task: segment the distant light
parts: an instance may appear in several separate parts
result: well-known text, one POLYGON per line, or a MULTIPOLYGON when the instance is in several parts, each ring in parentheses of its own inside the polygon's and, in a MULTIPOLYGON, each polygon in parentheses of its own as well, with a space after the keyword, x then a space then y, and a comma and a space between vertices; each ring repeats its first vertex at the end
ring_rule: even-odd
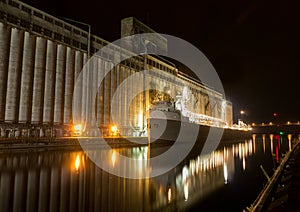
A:
POLYGON ((245 114, 245 111, 241 110, 240 113, 241 114, 245 114))
POLYGON ((278 115, 275 111, 273 114, 274 118, 275 117, 278 115))
POLYGON ((282 135, 285 133, 281 131, 280 130, 279 134, 282 135))

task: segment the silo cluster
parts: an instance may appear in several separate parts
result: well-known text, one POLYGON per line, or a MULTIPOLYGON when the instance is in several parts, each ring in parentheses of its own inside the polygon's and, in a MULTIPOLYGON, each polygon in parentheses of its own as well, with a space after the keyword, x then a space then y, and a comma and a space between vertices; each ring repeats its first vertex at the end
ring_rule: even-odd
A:
MULTIPOLYGON (((19 1, 0 1, 0 137, 35 137, 72 136, 75 125, 93 126, 92 131, 100 131, 103 136, 111 136, 111 127, 118 128, 119 133, 126 136, 142 136, 147 125, 146 116, 151 100, 148 91, 139 92, 144 89, 167 89, 174 98, 181 92, 184 86, 188 87, 191 93, 190 110, 195 113, 201 113, 228 121, 232 121, 232 103, 226 103, 226 109, 223 108, 224 96, 187 77, 173 65, 164 60, 149 55, 145 56, 135 56, 123 61, 115 62, 120 48, 113 45, 106 51, 99 52, 108 42, 90 33, 90 26, 83 23, 85 27, 89 27, 88 31, 36 9, 19 1), (149 70, 147 81, 141 73, 145 68, 149 70), (210 101, 207 97, 208 91, 214 97, 210 101)), ((131 18, 126 21, 144 30, 150 29, 143 24, 131 18)), ((160 36, 155 36, 164 45, 161 51, 165 51, 167 42, 160 36)), ((125 30, 132 32, 131 28, 124 27, 123 34, 125 30)), ((91 136, 98 133, 86 132, 91 136)))

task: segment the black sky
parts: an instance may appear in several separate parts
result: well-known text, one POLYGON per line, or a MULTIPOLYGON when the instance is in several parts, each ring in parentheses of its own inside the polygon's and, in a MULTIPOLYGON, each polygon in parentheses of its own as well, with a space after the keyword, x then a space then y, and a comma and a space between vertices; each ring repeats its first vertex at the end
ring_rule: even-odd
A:
POLYGON ((92 33, 97 35, 106 40, 113 41, 120 38, 120 20, 126 17, 133 16, 145 23, 159 33, 164 33, 179 37, 193 44, 206 55, 213 65, 218 73, 225 89, 226 97, 234 104, 234 119, 240 118, 239 111, 242 109, 246 111, 245 119, 249 122, 263 122, 274 121, 272 115, 274 111, 278 114, 277 121, 300 121, 300 102, 299 98, 300 76, 299 40, 300 36, 300 10, 296 0, 238 0, 180 1, 169 0, 155 1, 129 1, 87 0, 83 1, 61 0, 44 1, 38 0, 23 0, 27 3, 51 14, 70 18, 92 24, 92 33))

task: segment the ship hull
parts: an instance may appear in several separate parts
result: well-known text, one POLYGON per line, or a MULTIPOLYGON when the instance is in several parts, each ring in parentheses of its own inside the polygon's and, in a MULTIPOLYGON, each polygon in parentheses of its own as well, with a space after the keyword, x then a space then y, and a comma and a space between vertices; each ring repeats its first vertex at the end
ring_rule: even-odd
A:
POLYGON ((175 142, 176 141, 200 141, 205 142, 210 132, 211 137, 216 139, 219 138, 224 141, 232 140, 233 141, 237 140, 250 139, 251 137, 251 131, 246 131, 234 129, 227 128, 223 128, 198 124, 185 121, 178 120, 174 120, 155 118, 150 118, 149 123, 148 134, 150 142, 163 141, 175 142))

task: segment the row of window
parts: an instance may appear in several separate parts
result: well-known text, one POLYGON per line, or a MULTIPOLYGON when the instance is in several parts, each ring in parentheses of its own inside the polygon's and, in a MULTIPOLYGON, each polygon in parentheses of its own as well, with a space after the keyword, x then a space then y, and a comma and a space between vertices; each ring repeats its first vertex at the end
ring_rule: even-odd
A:
MULTIPOLYGON (((19 25, 29 31, 33 31, 37 33, 42 34, 50 38, 55 38, 53 39, 66 43, 64 44, 72 45, 77 48, 80 48, 86 51, 88 48, 87 43, 82 43, 76 40, 56 32, 53 32, 47 28, 38 25, 26 20, 21 19, 17 16, 11 14, 7 14, 7 21, 16 25, 19 25)), ((58 26, 82 36, 88 39, 88 34, 75 28, 70 25, 64 24, 63 22, 53 19, 53 18, 33 9, 21 4, 21 9, 19 3, 12 0, 8 0, 8 4, 19 9, 20 9, 37 17, 45 20, 50 23, 54 24, 58 26)), ((172 74, 176 74, 175 70, 171 69, 164 65, 148 58, 146 63, 160 70, 162 70, 172 74)), ((104 40, 99 39, 95 36, 91 36, 91 40, 103 46, 108 44, 104 40)), ((141 65, 137 63, 133 64, 129 64, 127 60, 127 62, 123 62, 127 65, 125 66, 135 66, 138 70, 142 69, 141 65)), ((0 10, 0 19, 5 20, 5 12, 0 10)), ((99 49, 92 47, 90 49, 91 54, 96 53, 99 49)), ((5 0, 0 1, 6 2, 5 0)), ((111 59, 113 58, 108 58, 111 59)))
MULTIPOLYGON (((3 11, 0 10, 0 20, 7 21, 12 24, 19 25, 23 28, 29 31, 33 31, 37 33, 42 34, 48 37, 53 38, 59 41, 61 41, 69 45, 72 45, 77 48, 80 48, 86 51, 88 49, 87 47, 87 43, 81 43, 78 41, 62 35, 58 33, 54 33, 50 30, 48 29, 33 23, 30 21, 26 21, 28 20, 21 19, 17 16, 12 14, 7 14, 7 12, 3 11)), ((87 33, 76 28, 72 28, 72 26, 70 25, 64 24, 64 23, 54 19, 37 11, 34 11, 30 8, 23 5, 21 5, 21 9, 26 12, 32 14, 37 17, 41 18, 48 22, 56 25, 70 31, 87 39, 88 39, 88 33, 87 33)), ((92 35, 90 38, 92 42, 93 41, 102 46, 107 45, 107 42, 92 35)), ((14 1, 9 0, 8 4, 12 6, 18 8, 20 8, 20 4, 14 1)), ((90 52, 93 53, 97 52, 100 49, 92 47, 91 46, 90 52)), ((5 2, 7 1, 4 0, 0 0, 0 1, 5 2)))
MULTIPOLYGON (((45 35, 47 37, 52 38, 58 41, 60 41, 68 45, 71 45, 77 48, 87 51, 87 43, 82 43, 76 40, 66 36, 63 36, 62 34, 55 32, 53 32, 47 28, 45 28, 36 24, 32 24, 31 22, 21 19, 19 19, 19 17, 9 14, 7 14, 7 21, 11 23, 16 25, 20 25, 20 26, 28 31, 31 31, 36 32, 36 33, 45 35)), ((5 12, 1 11, 0 12, 0 18, 1 20, 5 20, 6 16, 5 12)))
MULTIPOLYGON (((88 34, 85 32, 72 27, 72 25, 65 24, 65 23, 55 19, 40 12, 32 9, 22 4, 20 8, 20 4, 14 1, 10 0, 8 2, 9 5, 22 10, 23 11, 30 14, 42 19, 43 19, 48 22, 56 25, 70 31, 82 36, 86 38, 88 38, 88 34)), ((103 42, 99 39, 93 39, 97 41, 97 43, 98 43, 102 44, 103 42)), ((11 22, 17 24, 16 21, 18 19, 14 20, 11 22)), ((6 2, 5 0, 1 0, 1 1, 6 2)))

